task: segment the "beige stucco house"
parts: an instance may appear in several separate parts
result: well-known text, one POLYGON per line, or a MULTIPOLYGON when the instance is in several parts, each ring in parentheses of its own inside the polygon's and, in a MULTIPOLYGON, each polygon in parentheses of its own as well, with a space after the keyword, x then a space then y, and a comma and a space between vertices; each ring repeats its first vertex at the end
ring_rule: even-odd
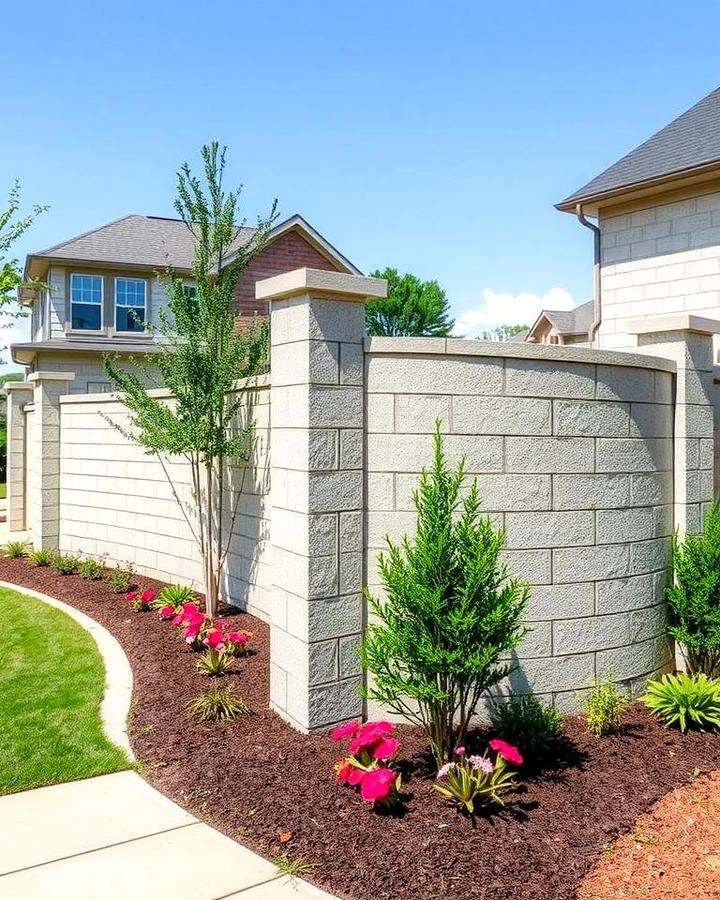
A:
POLYGON ((720 316, 720 87, 556 206, 559 210, 575 215, 594 233, 596 278, 594 300, 569 312, 543 311, 525 339, 538 343, 578 343, 603 349, 633 350, 637 345, 633 323, 635 319, 664 314, 690 313, 713 318, 720 316))

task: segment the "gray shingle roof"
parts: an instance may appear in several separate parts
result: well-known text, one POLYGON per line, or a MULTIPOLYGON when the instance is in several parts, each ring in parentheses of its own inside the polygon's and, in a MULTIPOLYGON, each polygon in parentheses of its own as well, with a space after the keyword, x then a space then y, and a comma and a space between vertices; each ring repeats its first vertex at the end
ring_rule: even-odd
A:
POLYGON ((557 333, 568 335, 585 333, 589 331, 593 320, 594 302, 590 300, 571 310, 542 310, 538 318, 525 337, 531 337, 537 324, 544 318, 548 320, 557 333))
MULTIPOLYGON (((162 269, 168 266, 180 270, 191 269, 194 249, 194 238, 185 223, 180 220, 138 215, 129 215, 34 254, 31 256, 128 264, 162 269)), ((239 228, 236 245, 244 243, 255 231, 251 228, 239 228)))
POLYGON ((692 107, 646 141, 557 205, 561 208, 602 194, 691 169, 716 161, 720 161, 720 88, 717 88, 692 107))

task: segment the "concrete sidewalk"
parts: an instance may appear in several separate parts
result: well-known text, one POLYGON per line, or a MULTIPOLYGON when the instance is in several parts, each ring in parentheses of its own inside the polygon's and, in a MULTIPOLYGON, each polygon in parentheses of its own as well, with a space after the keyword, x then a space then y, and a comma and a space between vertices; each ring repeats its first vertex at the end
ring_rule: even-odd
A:
POLYGON ((273 864, 201 822, 150 786, 137 773, 130 771, 42 788, 0 797, 0 897, 16 900, 169 900, 264 900, 290 898, 297 900, 333 900, 332 896, 302 881, 280 876, 273 864))

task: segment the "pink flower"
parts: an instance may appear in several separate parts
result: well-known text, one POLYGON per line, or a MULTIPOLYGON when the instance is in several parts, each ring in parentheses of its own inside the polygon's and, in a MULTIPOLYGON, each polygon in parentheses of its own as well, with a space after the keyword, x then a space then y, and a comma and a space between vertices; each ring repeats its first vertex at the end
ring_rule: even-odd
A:
POLYGON ((247 633, 234 631, 227 634, 227 640, 234 644, 238 644, 242 646, 246 645, 248 638, 247 633))
POLYGON ((353 765, 345 760, 338 764, 337 769, 337 775, 338 781, 347 783, 350 775, 352 771, 356 770, 353 765))
POLYGON ((391 738, 384 738, 375 748, 373 752, 374 757, 379 760, 386 760, 393 756, 398 751, 400 744, 396 738, 389 737, 391 738))
POLYGON ((134 602, 138 595, 138 591, 128 591, 125 596, 129 603, 130 602, 134 602))
POLYGON ((335 742, 339 741, 347 737, 351 737, 357 734, 360 727, 360 723, 353 721, 337 727, 331 732, 331 739, 335 742))
POLYGON ((463 756, 464 755, 466 751, 464 746, 459 746, 455 748, 455 754, 459 756, 463 756))
POLYGON ((389 769, 382 768, 365 773, 361 783, 361 795, 364 800, 372 802, 386 800, 390 795, 397 776, 395 772, 389 769))
POLYGON ((202 642, 213 649, 218 649, 223 642, 224 638, 222 631, 214 630, 209 632, 208 637, 202 642))
POLYGON ((143 604, 148 604, 152 602, 156 598, 157 594, 155 591, 149 589, 144 591, 141 595, 140 599, 143 604))
POLYGON ((347 747, 352 754, 363 748, 374 744, 382 740, 395 729, 394 725, 386 721, 374 722, 376 723, 369 722, 364 725, 347 747))
POLYGON ((160 610, 160 614, 163 619, 171 618, 175 616, 175 607, 171 605, 167 605, 160 610))
POLYGON ((446 776, 449 772, 457 767, 457 763, 453 762, 448 762, 443 765, 439 770, 437 774, 436 779, 440 779, 446 776))
POLYGON ((215 628, 222 629, 226 628, 229 624, 226 620, 222 620, 218 619, 220 620, 216 620, 213 624, 215 628))
POLYGON ((490 748, 506 761, 514 765, 521 766, 523 763, 523 758, 517 748, 499 739, 494 739, 489 742, 490 748))
POLYGON ((358 768, 354 766, 351 766, 352 771, 349 772, 347 779, 347 783, 354 786, 361 783, 368 773, 364 772, 366 771, 358 768))
POLYGON ((491 774, 494 770, 494 766, 491 760, 483 756, 475 755, 477 756, 470 756, 468 760, 473 767, 487 774, 491 774))

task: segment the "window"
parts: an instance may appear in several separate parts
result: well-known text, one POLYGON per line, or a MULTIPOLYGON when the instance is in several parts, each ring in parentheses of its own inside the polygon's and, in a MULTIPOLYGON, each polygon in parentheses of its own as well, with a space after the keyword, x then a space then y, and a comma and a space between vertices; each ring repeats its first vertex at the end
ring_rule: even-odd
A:
POLYGON ((146 316, 146 283, 145 279, 123 278, 115 278, 116 332, 144 332, 146 316))
POLYGON ((103 277, 98 275, 71 274, 71 329, 76 330, 100 330, 102 327, 103 277))

